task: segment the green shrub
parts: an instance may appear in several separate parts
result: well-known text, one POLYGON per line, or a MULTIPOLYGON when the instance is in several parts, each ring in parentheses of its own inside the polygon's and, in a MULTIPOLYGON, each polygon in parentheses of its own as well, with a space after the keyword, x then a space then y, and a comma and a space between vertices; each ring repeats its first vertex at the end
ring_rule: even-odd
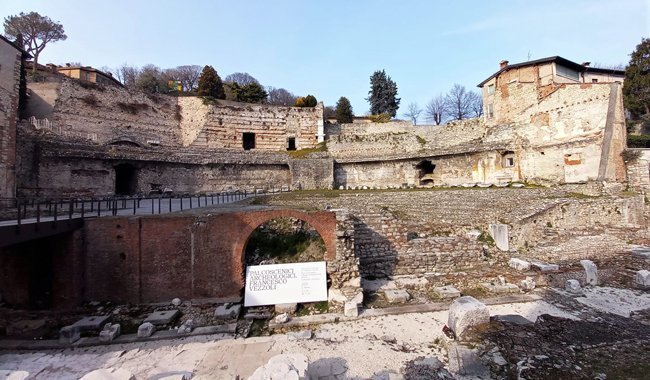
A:
POLYGON ((628 147, 633 148, 650 148, 650 135, 628 135, 627 144, 628 142, 628 147))

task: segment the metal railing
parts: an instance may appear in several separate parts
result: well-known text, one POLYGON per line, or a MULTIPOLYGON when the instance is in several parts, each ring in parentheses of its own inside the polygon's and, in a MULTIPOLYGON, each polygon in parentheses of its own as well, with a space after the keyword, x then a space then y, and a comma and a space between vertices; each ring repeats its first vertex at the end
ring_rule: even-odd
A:
POLYGON ((245 190, 213 193, 187 194, 172 196, 157 195, 153 196, 122 197, 118 196, 94 198, 0 198, 0 224, 12 221, 18 225, 25 223, 39 223, 45 221, 53 221, 77 218, 90 218, 106 216, 129 215, 151 215, 160 214, 234 202, 263 193, 263 191, 257 190, 250 192, 245 190))

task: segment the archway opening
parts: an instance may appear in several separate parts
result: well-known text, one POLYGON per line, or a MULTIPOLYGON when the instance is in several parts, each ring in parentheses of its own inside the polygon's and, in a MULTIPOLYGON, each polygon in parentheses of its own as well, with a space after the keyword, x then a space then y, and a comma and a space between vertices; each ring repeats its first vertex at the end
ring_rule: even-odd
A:
POLYGON ((423 160, 415 166, 418 171, 418 175, 419 181, 421 186, 433 186, 434 182, 433 174, 436 166, 431 160, 423 160))
POLYGON ((136 193, 137 189, 137 172, 134 166, 126 163, 115 166, 115 195, 132 195, 136 193))
POLYGON ((311 225, 304 221, 293 217, 282 217, 273 219, 258 226, 251 234, 245 247, 244 262, 246 266, 254 265, 277 264, 305 262, 324 261, 325 253, 325 245, 321 236, 311 225))
MULTIPOLYGON (((251 266, 275 264, 284 264, 318 262, 325 261, 326 253, 326 247, 323 239, 315 228, 305 221, 292 217, 278 217, 270 220, 260 225, 251 233, 244 248, 242 282, 244 286, 242 290, 246 292, 246 269, 251 266)), ((280 304, 264 306, 250 307, 249 310, 266 310, 260 314, 274 313, 278 314, 284 312, 297 315, 314 314, 328 311, 327 301, 317 302, 298 303, 292 304, 288 300, 286 305, 280 304)), ((329 289, 330 283, 329 278, 324 279, 329 289)))

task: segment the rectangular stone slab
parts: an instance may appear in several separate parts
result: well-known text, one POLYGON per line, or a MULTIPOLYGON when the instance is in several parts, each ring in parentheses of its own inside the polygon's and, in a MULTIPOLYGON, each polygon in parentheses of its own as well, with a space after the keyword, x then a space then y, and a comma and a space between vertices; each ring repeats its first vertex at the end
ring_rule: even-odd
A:
POLYGON ((178 309, 171 310, 156 311, 150 314, 143 322, 148 322, 154 325, 166 325, 170 324, 175 321, 175 320, 180 314, 180 312, 178 309))
POLYGON ((461 293, 458 289, 453 286, 445 286, 441 287, 436 287, 434 288, 434 292, 441 298, 455 298, 460 297, 461 293))
POLYGON ((78 328, 80 332, 81 331, 98 330, 102 330, 106 323, 110 322, 111 316, 109 315, 102 316, 93 316, 85 317, 78 321, 71 326, 78 328))

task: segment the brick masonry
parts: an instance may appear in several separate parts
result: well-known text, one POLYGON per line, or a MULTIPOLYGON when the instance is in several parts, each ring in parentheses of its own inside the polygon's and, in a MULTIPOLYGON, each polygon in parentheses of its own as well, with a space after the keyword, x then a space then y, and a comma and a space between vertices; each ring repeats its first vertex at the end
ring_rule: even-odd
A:
MULTIPOLYGON (((86 299, 112 300, 118 302, 151 302, 166 301, 176 297, 183 299, 239 296, 243 286, 243 256, 247 240, 255 228, 269 220, 281 217, 292 217, 306 221, 318 231, 325 244, 327 262, 336 264, 329 270, 342 268, 337 255, 337 221, 335 213, 323 211, 308 213, 292 210, 259 210, 257 211, 218 212, 198 216, 188 215, 124 218, 105 218, 88 221, 84 229, 86 260, 86 299)), ((354 269, 345 273, 353 275, 354 269)))

